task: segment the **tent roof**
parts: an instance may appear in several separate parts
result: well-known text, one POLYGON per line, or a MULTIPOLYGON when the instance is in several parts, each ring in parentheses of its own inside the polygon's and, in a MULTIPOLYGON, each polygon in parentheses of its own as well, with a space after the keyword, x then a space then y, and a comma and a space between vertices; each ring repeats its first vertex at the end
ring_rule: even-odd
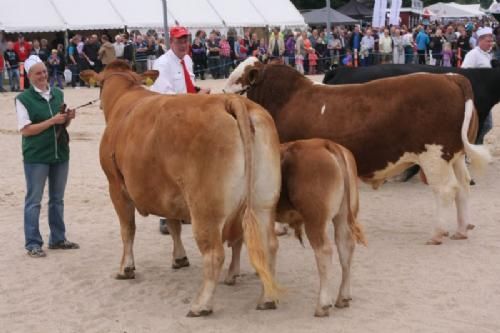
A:
MULTIPOLYGON (((207 0, 167 0, 167 10, 170 11, 175 19, 180 25, 192 28, 199 28, 204 27, 208 28, 213 27, 222 27, 224 26, 219 17, 207 0)), ((159 5, 159 11, 162 16, 163 14, 162 4, 161 0, 155 0, 159 5)), ((125 0, 119 0, 120 3, 125 0)), ((163 19, 161 26, 163 26, 163 19)), ((120 9, 120 6, 116 7, 120 9)))
POLYGON ((238 27, 265 26, 269 23, 264 18, 257 10, 251 1, 252 0, 241 0, 237 1, 231 0, 208 0, 209 4, 211 4, 220 18, 227 26, 238 27), (245 13, 242 17, 241 13, 245 13))
MULTIPOLYGON (((75 30, 100 29, 109 29, 120 28, 124 26, 122 20, 109 1, 95 0, 76 1, 60 0, 50 0, 66 25, 66 29, 75 30)), ((30 1, 30 6, 38 1, 30 1)), ((21 16, 17 18, 24 20, 21 16)), ((23 11, 24 15, 27 11, 23 11)), ((38 16, 40 14, 35 12, 38 16)))
MULTIPOLYGON (((108 29, 128 27, 133 28, 163 28, 163 9, 161 0, 63 0, 0 0, 0 29, 9 32, 32 32, 74 30, 108 29)), ((303 18, 290 0, 168 0, 167 11, 169 27, 178 24, 191 28, 209 28, 263 26, 306 26, 303 18)))
POLYGON ((435 13, 438 17, 443 18, 449 18, 470 17, 476 17, 483 16, 485 13, 478 11, 474 11, 466 6, 453 3, 445 3, 439 2, 434 4, 427 7, 425 7, 435 13))
POLYGON ((364 5, 365 4, 360 3, 356 0, 350 0, 349 2, 342 6, 337 9, 337 10, 345 15, 352 17, 363 17, 372 16, 373 14, 373 10, 364 5))
MULTIPOLYGON (((122 18, 122 26, 126 25, 131 28, 152 28, 163 27, 163 10, 161 1, 155 0, 141 0, 139 5, 137 2, 128 0, 109 0, 113 6, 122 18)), ((175 19, 169 7, 167 9, 167 18, 170 25, 175 25, 175 19)))
POLYGON ((321 23, 326 24, 328 17, 328 10, 330 13, 330 19, 331 23, 338 24, 354 24, 358 22, 358 21, 335 10, 331 8, 325 7, 324 8, 313 10, 306 12, 302 13, 302 14, 307 24, 317 24, 321 23))
POLYGON ((269 26, 279 26, 298 27, 302 27, 306 26, 306 24, 303 17, 297 9, 291 2, 290 0, 250 0, 256 9, 266 21, 269 26))
POLYGON ((63 20, 49 0, 39 0, 35 1, 29 0, 17 0, 13 1, 9 0, 0 0, 0 30, 4 30, 7 32, 30 32, 53 31, 60 31, 65 29, 65 24, 63 20), (26 10, 28 7, 30 10, 26 10))

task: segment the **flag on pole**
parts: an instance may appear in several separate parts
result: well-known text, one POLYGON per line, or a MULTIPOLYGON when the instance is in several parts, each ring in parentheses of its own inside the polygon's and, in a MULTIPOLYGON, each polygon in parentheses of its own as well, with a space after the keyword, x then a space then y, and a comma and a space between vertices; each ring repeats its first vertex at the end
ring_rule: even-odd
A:
POLYGON ((373 13, 372 26, 376 28, 382 27, 385 26, 385 19, 387 4, 387 0, 375 0, 374 8, 373 13))
POLYGON ((392 0, 391 5, 390 13, 389 24, 396 26, 399 26, 400 24, 399 20, 400 18, 400 11, 402 4, 402 0, 392 0))

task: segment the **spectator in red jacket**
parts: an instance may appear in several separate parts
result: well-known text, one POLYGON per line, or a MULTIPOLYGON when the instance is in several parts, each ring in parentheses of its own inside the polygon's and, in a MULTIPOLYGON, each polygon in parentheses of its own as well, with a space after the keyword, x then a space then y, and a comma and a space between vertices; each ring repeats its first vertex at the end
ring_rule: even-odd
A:
POLYGON ((19 60, 20 62, 24 62, 29 56, 31 51, 31 46, 26 40, 25 42, 24 36, 20 34, 18 37, 18 42, 17 40, 14 44, 14 51, 18 54, 19 60))
MULTIPOLYGON (((14 50, 17 54, 19 59, 19 62, 24 63, 25 61, 29 56, 31 52, 31 45, 26 41, 25 40, 23 35, 19 33, 18 37, 18 41, 14 43, 14 50)), ((29 86, 29 82, 28 77, 26 72, 25 71, 22 75, 24 76, 24 88, 28 88, 29 86)))

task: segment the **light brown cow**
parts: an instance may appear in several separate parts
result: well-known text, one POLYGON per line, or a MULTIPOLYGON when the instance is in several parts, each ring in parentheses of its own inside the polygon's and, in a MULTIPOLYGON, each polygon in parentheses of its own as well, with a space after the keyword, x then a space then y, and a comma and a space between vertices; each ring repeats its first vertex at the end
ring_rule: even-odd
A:
POLYGON ((117 61, 107 66, 102 73, 89 75, 101 84, 101 107, 104 111, 106 126, 100 145, 100 157, 101 165, 108 179, 110 196, 120 221, 123 244, 123 254, 117 279, 134 279, 133 243, 135 232, 135 209, 142 215, 154 214, 176 220, 191 219, 194 237, 203 256, 203 285, 187 316, 202 316, 212 313, 212 299, 224 259, 222 228, 243 228, 245 242, 249 249, 250 261, 260 276, 263 286, 263 292, 258 304, 259 308, 273 308, 278 293, 273 274, 277 241, 273 232, 274 212, 280 189, 279 142, 272 119, 260 106, 246 99, 232 96, 197 96, 191 95, 169 96, 153 93, 139 85, 140 78, 123 62, 117 61))
POLYGON ((355 157, 360 177, 377 188, 389 177, 397 175, 410 166, 416 164, 420 165, 436 197, 435 219, 429 244, 441 244, 447 234, 442 225, 441 209, 454 199, 457 207, 458 227, 451 239, 466 239, 469 226, 469 191, 470 175, 465 163, 464 154, 468 155, 474 168, 483 168, 491 157, 485 147, 472 145, 469 140, 477 126, 477 115, 474 109, 472 89, 468 80, 460 75, 416 74, 373 81, 365 84, 330 86, 315 84, 292 68, 284 65, 264 65, 252 56, 239 65, 229 78, 224 91, 229 92, 247 92, 247 97, 265 107, 275 121, 281 142, 312 138, 325 138, 341 144, 351 151, 355 157))
MULTIPOLYGON (((333 222, 335 231, 335 240, 342 269, 342 280, 335 306, 341 308, 348 306, 351 299, 350 280, 350 267, 356 241, 367 245, 362 229, 356 221, 358 210, 358 200, 357 172, 354 157, 347 149, 328 140, 320 139, 309 139, 296 141, 281 145, 281 160, 282 182, 281 192, 277 210, 277 221, 289 224, 302 243, 302 226, 314 251, 317 267, 320 279, 320 289, 315 312, 315 316, 328 316, 333 299, 330 286, 330 279, 332 275, 332 248, 327 232, 328 223, 333 222)), ((232 260, 224 283, 233 285, 240 271, 240 256, 242 241, 237 241, 232 244, 232 260)))

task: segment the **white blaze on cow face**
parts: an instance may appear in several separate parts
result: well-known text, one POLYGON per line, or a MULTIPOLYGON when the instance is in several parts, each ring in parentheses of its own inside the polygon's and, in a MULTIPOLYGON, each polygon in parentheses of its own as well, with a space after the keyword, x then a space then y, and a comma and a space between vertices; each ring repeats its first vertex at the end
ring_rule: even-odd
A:
POLYGON ((256 57, 249 57, 244 61, 239 64, 231 74, 228 79, 223 89, 223 93, 237 93, 243 90, 247 86, 243 86, 239 81, 244 74, 246 66, 252 66, 259 61, 256 57))
POLYGON ((326 107, 326 106, 324 103, 321 109, 321 115, 323 115, 325 111, 326 107))

